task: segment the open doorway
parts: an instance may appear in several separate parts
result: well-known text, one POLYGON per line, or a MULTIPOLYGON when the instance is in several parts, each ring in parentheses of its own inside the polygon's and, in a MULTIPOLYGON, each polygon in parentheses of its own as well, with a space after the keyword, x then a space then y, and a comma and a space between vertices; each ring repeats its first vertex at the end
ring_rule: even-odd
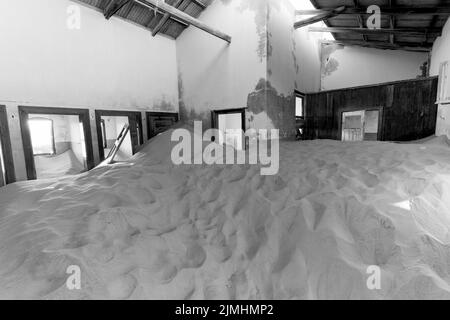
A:
POLYGON ((344 112, 342 114, 342 124, 341 141, 375 141, 379 140, 380 122, 381 118, 380 113, 382 112, 378 109, 376 110, 363 110, 344 112))
POLYGON ((101 161, 105 160, 108 155, 114 147, 117 139, 125 127, 129 127, 125 137, 123 137, 120 150, 116 150, 115 160, 120 161, 124 161, 132 157, 135 153, 139 151, 139 147, 143 144, 142 121, 141 116, 141 112, 104 110, 95 110, 99 152, 101 161))
POLYGON ((304 139, 305 123, 305 94, 302 93, 296 90, 295 93, 295 106, 296 128, 296 139, 300 140, 304 139))
POLYGON ((243 135, 246 129, 245 122, 245 109, 231 109, 227 110, 218 110, 212 112, 212 124, 213 128, 218 129, 226 136, 220 136, 218 142, 221 144, 225 144, 229 145, 233 147, 237 150, 243 150, 245 146, 245 138, 243 135))
POLYGON ((0 187, 15 182, 15 178, 14 165, 11 146, 7 114, 5 106, 0 106, 0 187))
POLYGON ((89 118, 89 110, 83 109, 50 108, 40 107, 26 107, 20 106, 19 111, 28 180, 54 178, 69 175, 75 175, 92 169, 94 165, 89 118))

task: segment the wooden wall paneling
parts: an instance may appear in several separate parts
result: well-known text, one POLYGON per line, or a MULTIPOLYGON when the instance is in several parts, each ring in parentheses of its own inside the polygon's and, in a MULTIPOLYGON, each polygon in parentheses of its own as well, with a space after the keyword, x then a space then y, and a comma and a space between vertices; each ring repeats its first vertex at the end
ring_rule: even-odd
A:
POLYGON ((350 111, 374 109, 378 109, 382 111, 381 126, 379 133, 379 139, 383 141, 409 141, 424 138, 434 134, 436 125, 437 111, 436 99, 437 93, 437 77, 422 79, 417 79, 377 85, 330 91, 307 95, 306 102, 307 125, 305 129, 307 139, 341 139, 341 115, 343 111, 350 111))

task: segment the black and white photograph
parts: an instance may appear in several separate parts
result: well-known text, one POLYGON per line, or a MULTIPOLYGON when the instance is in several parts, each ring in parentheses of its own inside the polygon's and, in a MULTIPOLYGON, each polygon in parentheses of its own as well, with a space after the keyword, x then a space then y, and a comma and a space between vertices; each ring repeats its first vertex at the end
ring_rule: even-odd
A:
POLYGON ((162 319, 230 318, 244 316, 286 319, 278 302, 340 300, 450 300, 450 0, 0 0, 0 300, 101 300, 162 301, 151 306, 165 308, 162 319), (163 302, 177 302, 168 309, 163 302))

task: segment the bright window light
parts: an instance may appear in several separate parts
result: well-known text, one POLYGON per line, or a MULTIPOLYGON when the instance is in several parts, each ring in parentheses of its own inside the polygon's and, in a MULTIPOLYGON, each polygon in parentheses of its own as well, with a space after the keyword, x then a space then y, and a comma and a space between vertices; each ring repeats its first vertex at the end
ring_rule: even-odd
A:
POLYGON ((303 111, 303 99, 305 98, 297 96, 296 99, 296 117, 302 117, 304 116, 303 111))
POLYGON ((54 132, 53 125, 53 121, 49 119, 41 118, 34 118, 29 120, 28 121, 33 151, 33 155, 51 155, 55 154, 54 132))
POLYGON ((81 143, 82 155, 85 160, 87 158, 86 151, 85 139, 84 132, 84 127, 82 122, 79 123, 80 137, 81 143))
MULTIPOLYGON (((310 0, 290 0, 296 11, 297 10, 312 10, 316 9, 313 5, 310 0)), ((322 33, 316 33, 310 32, 309 34, 312 39, 321 40, 335 40, 334 36, 330 33, 326 32, 322 33)), ((327 27, 324 22, 319 22, 308 26, 304 27, 304 29, 308 30, 308 28, 313 26, 316 27, 327 27)), ((296 15, 296 20, 294 21, 298 21, 305 20, 312 17, 311 15, 296 15)))

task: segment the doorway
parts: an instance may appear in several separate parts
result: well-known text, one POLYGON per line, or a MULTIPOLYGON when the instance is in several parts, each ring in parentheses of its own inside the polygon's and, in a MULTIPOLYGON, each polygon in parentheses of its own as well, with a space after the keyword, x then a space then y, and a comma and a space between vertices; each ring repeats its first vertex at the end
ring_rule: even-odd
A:
POLYGON ((94 163, 89 115, 89 110, 85 109, 53 108, 41 107, 29 107, 19 106, 19 114, 28 180, 54 178, 69 175, 75 175, 89 170, 94 167, 94 163))
POLYGON ((146 112, 147 124, 147 135, 149 140, 161 133, 167 130, 174 125, 179 121, 179 117, 178 113, 174 113, 152 112, 146 112))
POLYGON ((120 149, 116 151, 117 153, 115 157, 117 161, 124 161, 128 159, 138 152, 140 147, 143 143, 142 120, 141 112, 106 110, 96 110, 96 123, 100 160, 104 161, 114 146, 119 135, 125 126, 130 127, 126 135, 123 139, 120 149))
POLYGON ((377 109, 378 110, 365 110, 342 112, 341 136, 341 140, 349 142, 350 141, 378 141, 381 123, 381 111, 377 109))
POLYGON ((15 182, 15 174, 10 137, 6 107, 0 104, 0 187, 4 186, 11 183, 15 182))
POLYGON ((221 131, 224 135, 219 136, 219 144, 225 144, 229 145, 233 147, 237 150, 243 150, 245 146, 245 138, 243 134, 246 130, 245 119, 245 109, 229 109, 227 110, 220 110, 212 111, 212 127, 221 131))

